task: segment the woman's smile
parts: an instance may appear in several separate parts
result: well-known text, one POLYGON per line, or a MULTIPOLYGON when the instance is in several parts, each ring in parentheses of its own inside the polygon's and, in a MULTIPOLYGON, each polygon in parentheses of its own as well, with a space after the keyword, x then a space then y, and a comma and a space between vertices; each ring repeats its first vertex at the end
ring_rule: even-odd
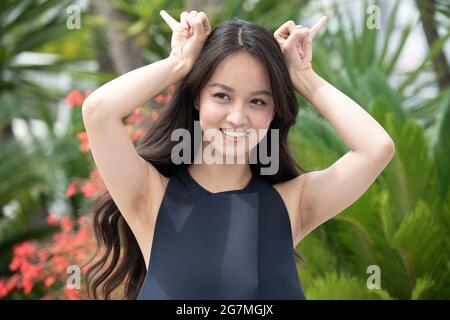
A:
POLYGON ((240 129, 236 129, 220 128, 220 130, 222 133, 222 135, 226 140, 231 141, 239 141, 244 140, 247 135, 248 135, 248 131, 247 131, 240 129))

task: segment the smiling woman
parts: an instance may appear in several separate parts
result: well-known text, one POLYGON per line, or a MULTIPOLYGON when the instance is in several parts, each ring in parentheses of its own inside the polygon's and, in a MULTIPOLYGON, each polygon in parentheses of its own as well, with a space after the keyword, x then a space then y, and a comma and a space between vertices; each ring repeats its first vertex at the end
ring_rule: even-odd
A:
POLYGON ((130 72, 104 85, 89 96, 83 107, 83 117, 95 161, 108 190, 94 205, 94 225, 99 243, 106 248, 99 260, 88 271, 88 285, 96 298, 97 287, 101 287, 106 298, 125 280, 125 297, 133 299, 305 299, 296 268, 294 247, 310 232, 358 199, 392 158, 394 148, 387 132, 357 104, 311 70, 312 39, 326 22, 325 16, 310 29, 296 27, 292 21, 286 23, 273 35, 264 28, 239 20, 222 22, 213 31, 204 12, 182 13, 179 23, 163 10, 162 15, 173 31, 171 53, 168 58, 130 72), (330 121, 351 150, 326 170, 306 172, 293 159, 288 149, 287 136, 299 112, 293 86, 330 121), (121 119, 143 103, 173 83, 177 85, 171 101, 135 149, 122 126, 121 119), (187 145, 192 150, 182 163, 175 162, 173 157, 177 144, 171 137, 176 130, 183 129, 193 136, 197 120, 200 124, 203 138, 187 145), (268 163, 258 152, 246 153, 266 146, 270 155, 275 153, 279 162, 274 172, 266 171, 268 163), (204 163, 196 161, 207 150, 227 159, 236 158, 242 161, 219 163, 204 163), (209 131, 220 133, 209 137, 209 131))
POLYGON ((213 74, 200 93, 196 108, 200 114, 202 130, 216 129, 222 131, 224 139, 212 139, 208 136, 206 141, 212 143, 212 148, 225 157, 229 156, 226 151, 231 149, 226 142, 240 142, 233 151, 232 157, 240 158, 246 155, 263 139, 264 135, 252 136, 261 129, 268 129, 275 113, 275 107, 271 92, 270 80, 264 65, 257 57, 244 51, 238 51, 229 55, 218 64, 213 74), (249 78, 252 81, 244 81, 249 78), (247 136, 247 132, 253 134, 247 136))
MULTIPOLYGON (((94 157, 109 192, 94 205, 95 227, 106 248, 111 248, 89 269, 88 280, 95 297, 97 287, 102 286, 106 298, 122 280, 128 279, 125 296, 130 299, 165 299, 188 298, 221 299, 304 298, 295 264, 294 240, 290 213, 274 185, 299 176, 304 170, 296 164, 288 151, 287 136, 290 127, 294 124, 298 111, 293 86, 281 50, 271 33, 263 28, 246 22, 234 20, 221 23, 212 32, 190 68, 179 68, 179 60, 175 48, 169 58, 141 70, 145 83, 158 83, 152 94, 173 83, 178 83, 171 101, 137 146, 137 156, 145 161, 149 174, 138 175, 146 178, 137 194, 129 200, 123 200, 133 189, 124 185, 128 179, 125 168, 108 169, 110 159, 102 150, 98 135, 107 135, 110 142, 114 133, 95 129, 100 121, 109 118, 111 123, 118 123, 109 116, 102 117, 104 105, 100 102, 93 108, 86 104, 85 121, 94 157), (246 156, 244 162, 219 164, 197 163, 196 157, 208 148, 217 155, 240 157, 252 150, 256 150, 265 144, 268 150, 267 155, 277 153, 278 165, 274 174, 263 174, 269 163, 257 153, 253 163, 246 156), (177 129, 186 129, 193 138, 195 121, 200 123, 202 136, 189 145, 191 157, 181 164, 174 164, 173 151, 177 144, 171 137, 177 129), (208 134, 212 129, 221 132, 218 139, 212 139, 208 134), (111 256, 118 256, 121 251, 124 260, 109 260, 111 256), (106 271, 100 267, 108 261, 112 261, 106 271), (123 180, 115 181, 118 172, 124 175, 123 180), (115 246, 119 237, 121 246, 115 246), (278 140, 273 142, 272 136, 277 136, 278 140), (140 203, 134 207, 129 202, 140 203)), ((139 81, 139 69, 113 80, 124 85, 115 89, 112 82, 94 92, 90 97, 106 97, 106 90, 112 94, 124 92, 123 97, 111 98, 111 103, 128 101, 130 95, 139 100, 138 94, 124 93, 125 79, 129 75, 127 83, 139 81)), ((118 115, 116 120, 132 111, 130 106, 119 115, 123 103, 107 107, 118 115)), ((130 167, 131 162, 124 159, 123 163, 130 167)), ((115 148, 121 145, 116 138, 115 148)), ((122 150, 123 155, 132 151, 122 150)))

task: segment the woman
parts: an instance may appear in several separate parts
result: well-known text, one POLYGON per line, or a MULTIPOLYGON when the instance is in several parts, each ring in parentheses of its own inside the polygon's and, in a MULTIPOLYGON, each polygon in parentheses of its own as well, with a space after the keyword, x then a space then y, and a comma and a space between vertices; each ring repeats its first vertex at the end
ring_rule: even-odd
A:
POLYGON ((327 21, 325 16, 310 29, 286 21, 273 35, 263 28, 238 20, 221 23, 213 31, 204 12, 182 12, 179 23, 163 10, 160 14, 173 31, 170 54, 168 58, 129 72, 95 90, 83 104, 83 117, 94 159, 108 190, 94 204, 94 226, 102 256, 87 272, 88 285, 95 298, 100 287, 106 299, 124 281, 126 299, 305 299, 295 266, 294 249, 308 233, 352 204, 364 193, 393 157, 395 148, 392 140, 382 127, 362 108, 315 73, 312 68, 312 39, 327 21), (294 89, 310 102, 334 128, 351 150, 327 169, 308 172, 299 167, 288 152, 287 139, 289 129, 295 122, 298 112, 294 89), (173 83, 177 84, 172 100, 135 149, 121 122, 123 118, 173 83), (275 155, 275 172, 266 171, 268 163, 259 150, 267 146, 269 155, 275 155), (178 130, 189 134, 181 149, 173 133, 178 130), (196 123, 201 127, 201 140, 195 139, 196 123), (213 161, 201 161, 205 157, 214 157, 213 161))

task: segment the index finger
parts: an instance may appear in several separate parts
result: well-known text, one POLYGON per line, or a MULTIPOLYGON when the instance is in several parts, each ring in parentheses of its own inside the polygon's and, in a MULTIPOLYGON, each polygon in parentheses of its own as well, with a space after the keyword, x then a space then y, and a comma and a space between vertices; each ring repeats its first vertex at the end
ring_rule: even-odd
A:
POLYGON ((327 16, 324 16, 320 18, 318 22, 316 22, 312 28, 311 26, 310 32, 310 36, 312 40, 315 36, 325 24, 327 22, 328 18, 327 16))
POLYGON ((161 10, 160 13, 161 16, 170 27, 173 30, 175 30, 178 24, 178 21, 177 21, 164 10, 161 10))

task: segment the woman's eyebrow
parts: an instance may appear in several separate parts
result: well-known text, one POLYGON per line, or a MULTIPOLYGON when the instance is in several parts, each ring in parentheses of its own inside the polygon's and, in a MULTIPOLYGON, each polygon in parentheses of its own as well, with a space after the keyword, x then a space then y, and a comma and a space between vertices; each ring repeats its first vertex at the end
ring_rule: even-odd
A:
MULTIPOLYGON (((232 88, 226 85, 219 83, 214 83, 207 86, 209 87, 213 87, 215 86, 220 87, 225 90, 230 92, 234 92, 235 90, 232 88)), ((258 90, 251 93, 255 95, 260 94, 267 95, 271 97, 272 97, 272 95, 270 91, 266 90, 258 90)))

